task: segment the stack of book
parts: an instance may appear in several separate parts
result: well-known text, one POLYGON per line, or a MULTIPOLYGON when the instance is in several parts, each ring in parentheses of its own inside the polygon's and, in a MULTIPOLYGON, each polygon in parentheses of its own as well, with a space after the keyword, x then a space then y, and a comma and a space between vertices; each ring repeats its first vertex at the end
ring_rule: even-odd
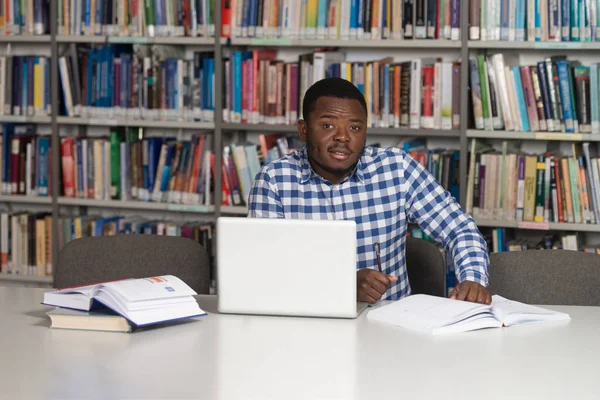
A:
POLYGON ((595 0, 588 1, 534 0, 471 0, 469 7, 469 40, 475 40, 492 41, 496 40, 507 41, 563 41, 586 42, 599 40, 597 28, 600 24, 600 4, 595 0))
POLYGON ((529 237, 517 237, 510 229, 502 228, 494 228, 488 233, 484 233, 484 237, 488 245, 489 252, 504 252, 521 251, 541 249, 558 249, 576 251, 582 251, 594 254, 600 254, 600 246, 589 245, 585 245, 577 233, 559 234, 549 234, 545 235, 541 238, 537 237, 533 238, 529 237))
POLYGON ((294 39, 365 40, 438 39, 460 40, 460 0, 407 0, 401 1, 377 0, 231 0, 222 2, 222 37, 277 38, 294 39))
POLYGON ((139 46, 135 52, 133 45, 113 45, 98 47, 87 47, 70 45, 65 55, 59 57, 59 68, 64 115, 71 117, 117 118, 180 121, 201 121, 212 122, 214 118, 214 56, 212 52, 195 52, 192 59, 185 59, 177 48, 169 46, 139 46))
POLYGON ((302 103, 305 91, 314 83, 327 77, 341 77, 351 82, 364 94, 369 112, 367 125, 371 127, 402 127, 449 130, 460 126, 460 63, 435 59, 423 59, 395 63, 391 57, 367 62, 347 62, 343 52, 318 51, 300 56, 297 62, 284 62, 277 59, 277 52, 273 50, 255 50, 251 51, 234 51, 225 63, 225 102, 223 118, 225 122, 243 123, 294 124, 302 117, 302 103))
POLYGON ((578 61, 569 60, 564 56, 555 56, 546 58, 535 65, 517 65, 515 60, 509 61, 502 53, 489 56, 482 55, 470 58, 470 80, 473 105, 474 125, 476 129, 519 131, 577 132, 586 133, 596 132, 600 129, 599 74, 599 64, 584 66, 578 61))

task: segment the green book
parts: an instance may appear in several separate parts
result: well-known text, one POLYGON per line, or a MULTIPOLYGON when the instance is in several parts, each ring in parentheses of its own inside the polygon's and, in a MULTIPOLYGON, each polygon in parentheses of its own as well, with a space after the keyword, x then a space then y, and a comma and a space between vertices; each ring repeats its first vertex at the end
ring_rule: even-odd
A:
POLYGON ((484 121, 484 129, 488 130, 492 129, 489 101, 488 89, 489 89, 487 74, 486 60, 484 55, 477 56, 479 76, 480 78, 480 85, 482 105, 482 113, 484 121))
POLYGON ((111 199, 121 199, 121 176, 120 149, 121 137, 117 131, 111 128, 110 135, 110 163, 111 186, 110 191, 111 199))
POLYGON ((570 185, 571 191, 574 220, 575 223, 582 223, 581 215, 580 200, 579 202, 580 185, 578 177, 579 173, 578 165, 576 163, 573 157, 568 157, 568 164, 570 185))

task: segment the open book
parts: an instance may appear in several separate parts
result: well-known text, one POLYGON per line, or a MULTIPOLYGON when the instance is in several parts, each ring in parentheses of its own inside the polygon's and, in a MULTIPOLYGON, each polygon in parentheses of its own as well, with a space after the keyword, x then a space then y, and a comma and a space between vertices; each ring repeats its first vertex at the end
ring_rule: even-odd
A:
POLYGON ((538 322, 570 320, 570 315, 509 300, 497 295, 492 296, 492 305, 479 304, 428 295, 417 294, 407 297, 392 303, 369 311, 367 318, 371 320, 383 322, 428 334, 436 335, 469 331, 478 329, 518 325, 538 322))
POLYGON ((106 307, 125 318, 137 327, 206 315, 204 311, 200 309, 194 297, 197 293, 177 277, 168 275, 138 279, 128 279, 63 289, 45 293, 43 304, 51 306, 87 311, 93 310, 99 307, 106 307))

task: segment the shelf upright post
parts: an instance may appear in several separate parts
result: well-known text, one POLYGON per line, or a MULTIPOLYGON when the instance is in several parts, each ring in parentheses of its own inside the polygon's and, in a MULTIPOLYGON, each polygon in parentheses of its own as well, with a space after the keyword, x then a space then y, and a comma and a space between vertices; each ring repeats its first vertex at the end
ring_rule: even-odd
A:
POLYGON ((466 207, 467 180, 467 168, 468 146, 467 130, 468 120, 468 95, 469 47, 468 43, 469 23, 469 1, 460 1, 460 8, 461 59, 460 90, 460 156, 459 167, 460 173, 459 177, 460 193, 460 198, 458 200, 463 207, 466 207))
POLYGON ((58 199, 60 190, 59 185, 60 163, 60 138, 57 120, 59 99, 58 70, 58 54, 57 31, 57 12, 58 2, 49 1, 50 15, 50 33, 51 55, 50 79, 51 91, 51 139, 52 173, 50 178, 52 185, 52 258, 53 276, 58 265, 58 254, 60 249, 58 241, 59 233, 59 210, 58 199))

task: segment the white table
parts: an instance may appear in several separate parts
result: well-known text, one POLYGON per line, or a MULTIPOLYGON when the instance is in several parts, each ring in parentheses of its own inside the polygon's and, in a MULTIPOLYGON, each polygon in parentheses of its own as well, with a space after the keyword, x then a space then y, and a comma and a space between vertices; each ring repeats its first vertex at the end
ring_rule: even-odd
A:
POLYGON ((432 399, 600 399, 600 308, 582 307, 550 307, 570 314, 573 321, 471 332, 436 339, 367 320, 365 311, 358 320, 348 320, 222 315, 216 314, 216 297, 200 295, 199 303, 210 315, 189 323, 129 334, 49 329, 48 308, 39 304, 43 296, 44 289, 0 287, 0 399, 114 399, 118 398, 171 399, 432 399))

